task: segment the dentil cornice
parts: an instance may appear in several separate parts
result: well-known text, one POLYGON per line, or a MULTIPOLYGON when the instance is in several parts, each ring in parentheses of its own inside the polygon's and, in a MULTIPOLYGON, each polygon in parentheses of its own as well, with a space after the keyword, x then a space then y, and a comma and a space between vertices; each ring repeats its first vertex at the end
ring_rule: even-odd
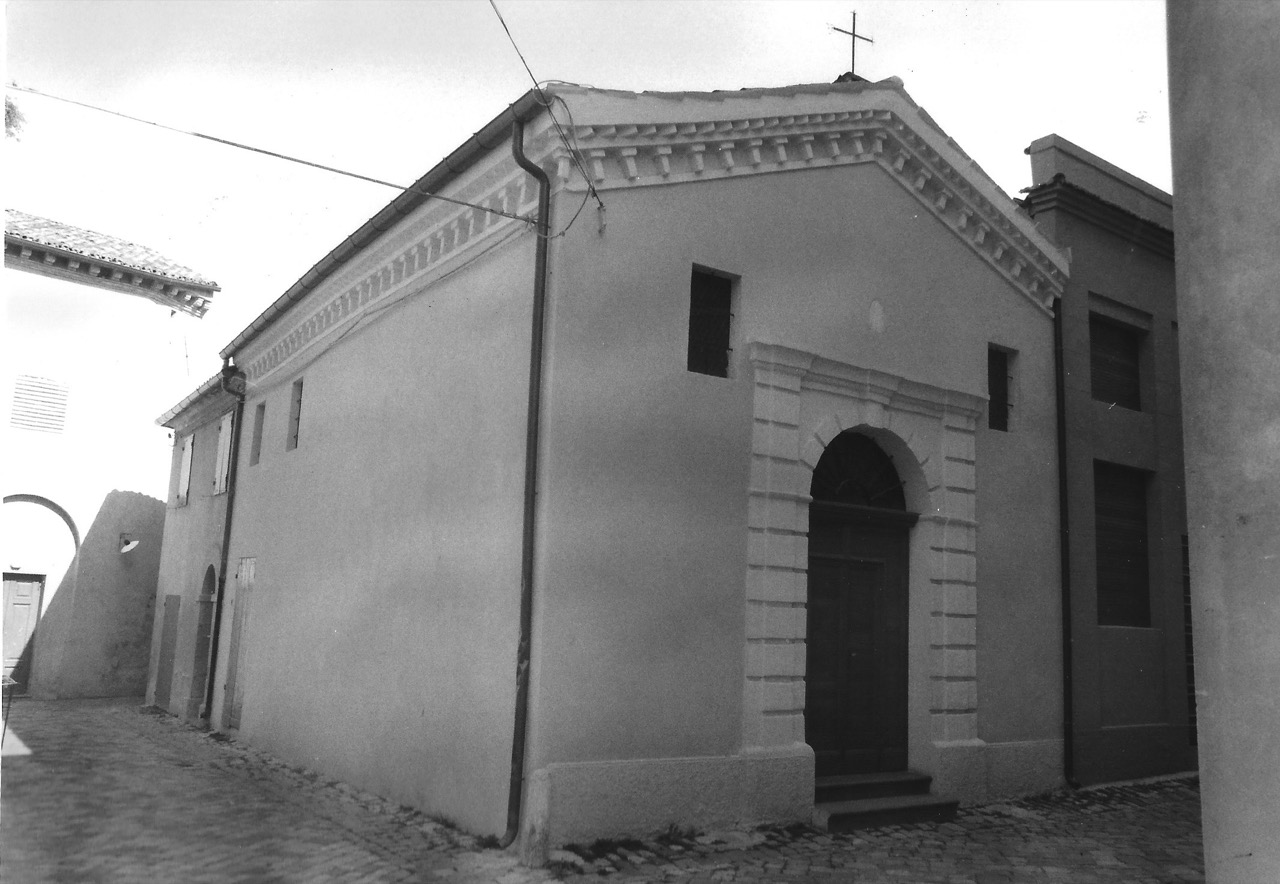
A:
MULTIPOLYGON (((1068 261, 1002 191, 899 90, 881 87, 830 96, 828 103, 869 107, 799 113, 750 115, 751 96, 705 101, 708 119, 675 122, 593 123, 569 127, 570 138, 597 190, 663 185, 854 164, 877 164, 1014 287, 1047 313, 1064 288, 1068 261)), ((580 191, 587 186, 564 145, 553 150, 561 188, 580 191)), ((653 108, 661 111, 663 98, 643 94, 617 102, 617 113, 653 118, 653 108)), ((776 110, 780 100, 772 94, 758 103, 776 110)), ((691 101, 674 108, 689 117, 691 101)), ((814 105, 814 96, 804 96, 807 105, 814 105)), ((573 105, 572 91, 564 96, 573 105)))

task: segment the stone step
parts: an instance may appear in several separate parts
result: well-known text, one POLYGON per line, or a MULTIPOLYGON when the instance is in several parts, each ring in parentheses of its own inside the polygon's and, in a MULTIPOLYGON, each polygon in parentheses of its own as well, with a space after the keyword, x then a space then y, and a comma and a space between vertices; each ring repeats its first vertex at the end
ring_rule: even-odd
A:
POLYGON ((903 795, 924 795, 930 792, 931 776, 910 770, 904 771, 886 772, 818 777, 815 784, 815 799, 818 804, 903 795))
POLYGON ((910 794, 904 795, 820 803, 815 806, 814 824, 817 828, 830 832, 847 832, 878 826, 947 821, 954 818, 958 805, 958 800, 942 796, 910 794))

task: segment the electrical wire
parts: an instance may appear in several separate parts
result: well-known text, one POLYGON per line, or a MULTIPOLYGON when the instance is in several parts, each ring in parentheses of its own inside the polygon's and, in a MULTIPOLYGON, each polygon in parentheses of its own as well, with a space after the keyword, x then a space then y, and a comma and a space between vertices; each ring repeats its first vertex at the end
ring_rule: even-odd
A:
MULTIPOLYGON (((589 196, 594 197, 600 209, 604 209, 604 205, 591 179, 581 161, 580 152, 570 145, 568 138, 552 110, 551 104, 529 66, 496 4, 496 0, 489 1, 512 46, 533 83, 533 87, 541 102, 548 110, 548 114, 560 138, 571 158, 587 185, 589 196)), ((555 96, 568 111, 568 105, 561 96, 555 96)), ((570 111, 570 120, 572 126, 572 116, 570 111)))
MULTIPOLYGON (((546 234, 536 231, 536 219, 449 197, 437 193, 404 186, 260 148, 192 131, 188 131, 76 100, 62 97, 31 88, 7 83, 6 88, 39 96, 96 111, 169 131, 210 141, 375 184, 440 200, 444 202, 475 209, 524 223, 538 236, 553 239, 565 236, 591 197, 599 198, 588 179, 588 193, 568 224, 558 233, 546 234)), ((571 109, 561 96, 553 95, 553 99, 560 102, 568 115, 573 126, 571 109)), ((576 161, 578 152, 576 134, 573 148, 566 144, 576 161)), ((538 90, 544 99, 544 106, 550 107, 550 103, 545 101, 545 94, 538 90)))
POLYGON ((126 119, 134 122, 252 152, 390 188, 417 194, 530 224, 534 224, 536 219, 449 197, 444 195, 394 183, 284 154, 221 138, 178 128, 87 103, 8 83, 5 88, 32 94, 126 119))

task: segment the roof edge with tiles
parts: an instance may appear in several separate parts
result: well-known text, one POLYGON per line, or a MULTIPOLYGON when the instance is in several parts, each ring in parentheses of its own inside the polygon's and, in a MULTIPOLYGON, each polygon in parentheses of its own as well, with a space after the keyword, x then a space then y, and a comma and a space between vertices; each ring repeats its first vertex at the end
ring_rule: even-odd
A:
POLYGON ((12 209, 6 209, 5 240, 5 267, 85 285, 141 296, 162 305, 199 317, 204 315, 220 287, 214 282, 146 247, 115 237, 12 209))

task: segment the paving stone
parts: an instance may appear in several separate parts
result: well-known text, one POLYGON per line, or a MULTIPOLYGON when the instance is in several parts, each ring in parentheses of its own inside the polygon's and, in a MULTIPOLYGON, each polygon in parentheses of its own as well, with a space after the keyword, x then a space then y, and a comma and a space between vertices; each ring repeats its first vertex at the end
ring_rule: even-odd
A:
POLYGON ((1070 791, 960 810, 955 820, 831 835, 803 826, 677 834, 592 855, 589 846, 556 853, 556 863, 544 871, 520 868, 512 852, 479 849, 474 838, 417 813, 237 743, 215 739, 168 716, 140 713, 139 701, 16 701, 4 747, 0 841, 4 882, 132 882, 190 884, 237 882, 512 884, 553 881, 634 884, 787 884, 812 881, 866 884, 1140 884, 1144 882, 1202 882, 1198 783, 1188 778, 1070 791), (8 754, 24 742, 31 754, 8 754))

